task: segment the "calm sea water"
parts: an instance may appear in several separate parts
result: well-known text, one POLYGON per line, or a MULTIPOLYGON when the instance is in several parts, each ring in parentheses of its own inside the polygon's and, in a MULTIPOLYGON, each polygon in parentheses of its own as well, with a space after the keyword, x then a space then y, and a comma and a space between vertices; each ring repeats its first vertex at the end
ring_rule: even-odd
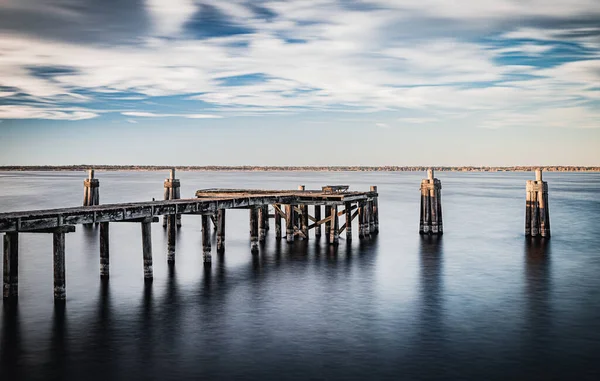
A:
MULTIPOLYGON (((249 252, 248 211, 229 211, 225 256, 214 255, 211 269, 203 268, 199 216, 185 216, 177 240, 176 266, 169 268, 166 263, 166 233, 160 224, 153 224, 154 283, 143 284, 140 224, 111 224, 111 278, 106 284, 99 280, 98 228, 77 227, 77 232, 67 235, 67 305, 54 306, 52 286, 52 235, 21 234, 18 304, 2 303, 0 326, 0 379, 143 380, 192 379, 299 380, 456 379, 499 380, 600 379, 600 174, 547 173, 553 236, 548 242, 524 238, 525 181, 534 177, 527 173, 437 173, 443 184, 444 236, 440 240, 418 235, 420 173, 271 173, 177 172, 182 184, 182 197, 192 197, 196 189, 211 187, 293 189, 304 183, 309 189, 328 184, 349 184, 353 190, 367 190, 370 185, 378 185, 380 193, 380 235, 369 241, 346 243, 343 234, 337 250, 313 239, 292 245, 275 241, 273 228, 258 256, 249 252)), ((81 205, 85 173, 0 173, 0 212, 81 205)), ((107 203, 161 199, 164 172, 100 172, 100 202, 107 203)))

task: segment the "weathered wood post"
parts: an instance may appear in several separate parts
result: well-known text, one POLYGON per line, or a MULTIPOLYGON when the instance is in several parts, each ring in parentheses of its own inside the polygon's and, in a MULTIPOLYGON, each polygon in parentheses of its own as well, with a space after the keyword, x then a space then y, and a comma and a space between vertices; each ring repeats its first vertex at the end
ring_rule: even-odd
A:
POLYGON ((374 235, 375 230, 374 217, 374 205, 372 200, 368 200, 367 202, 368 208, 368 230, 370 235, 374 235))
POLYGON ((100 225, 100 278, 109 278, 109 222, 101 222, 100 225))
POLYGON ((294 242, 294 226, 295 216, 294 205, 286 205, 286 240, 289 244, 294 242))
POLYGON ((258 224, 259 222, 258 231, 258 236, 259 242, 263 242, 265 241, 266 233, 266 223, 268 220, 268 207, 266 206, 262 206, 258 207, 258 224))
POLYGON ((440 180, 434 178, 434 173, 433 169, 428 169, 428 178, 421 181, 421 213, 419 231, 420 234, 443 234, 442 212, 441 199, 441 190, 442 188, 440 180))
POLYGON ((281 215, 279 212, 280 207, 281 209, 281 204, 275 204, 274 207, 274 218, 275 232, 275 236, 277 240, 280 240, 282 236, 281 225, 281 215))
POLYGON ((330 211, 332 218, 330 232, 330 241, 329 239, 330 244, 338 245, 339 241, 339 223, 338 210, 337 205, 334 205, 330 207, 330 211))
POLYGON ((258 224, 259 226, 258 217, 258 207, 250 207, 250 230, 251 252, 256 254, 259 250, 258 237, 259 231, 258 224))
POLYGON ((351 242, 352 238, 352 203, 350 202, 346 202, 345 205, 345 214, 346 234, 346 240, 351 242))
MULTIPOLYGON (((331 220, 329 220, 325 222, 325 232, 326 242, 332 242, 330 241, 331 233, 331 220)), ((325 205, 325 217, 327 218, 331 217, 331 211, 332 207, 328 205, 325 205)))
POLYGON ((358 221, 359 229, 359 239, 364 239, 365 237, 365 218, 366 220, 365 211, 365 201, 359 201, 358 204, 358 216, 359 220, 358 221))
POLYGON ((3 267, 3 298, 16 298, 18 295, 18 233, 14 232, 8 232, 4 234, 3 267))
POLYGON ((176 241, 176 218, 177 218, 176 214, 172 214, 165 216, 167 220, 167 262, 172 265, 175 261, 176 241))
POLYGON ((534 237, 539 235, 543 237, 550 237, 550 222, 548 196, 548 183, 542 180, 542 170, 538 168, 535 172, 536 176, 536 181, 528 180, 526 184, 526 212, 525 235, 534 237))
POLYGON ((84 195, 83 206, 88 206, 99 205, 99 180, 94 178, 94 169, 88 169, 88 178, 84 182, 84 195))
MULTIPOLYGON (((379 217, 378 200, 378 196, 374 196, 372 202, 372 206, 373 208, 372 213, 373 219, 374 229, 372 233, 377 234, 379 233, 379 217)), ((377 186, 371 186, 369 191, 377 193, 378 190, 377 186)))
MULTIPOLYGON (((317 223, 318 222, 321 220, 321 206, 319 205, 314 205, 314 217, 317 223)), ((318 225, 314 227, 315 233, 315 238, 320 238, 321 236, 321 225, 318 225)))
MULTIPOLYGON (((165 179, 164 184, 164 200, 171 200, 180 199, 180 180, 175 178, 175 168, 170 170, 170 174, 169 178, 165 179)), ((181 227, 181 214, 177 214, 176 219, 177 227, 181 227)), ((168 216, 164 216, 163 221, 163 227, 166 227, 168 223, 168 216)))
POLYGON ((205 264, 210 264, 212 259, 211 254, 211 243, 210 236, 211 232, 210 223, 210 216, 203 213, 202 218, 202 234, 203 256, 203 260, 205 264))
POLYGON ((54 300, 66 300, 66 280, 65 257, 65 232, 63 231, 53 233, 53 257, 54 279, 54 300))
POLYGON ((147 280, 152 280, 153 278, 152 250, 151 227, 151 222, 149 219, 141 222, 142 240, 143 259, 144 279, 147 280))
POLYGON ((219 209, 217 212, 217 252, 222 254, 225 250, 225 233, 226 209, 219 209))

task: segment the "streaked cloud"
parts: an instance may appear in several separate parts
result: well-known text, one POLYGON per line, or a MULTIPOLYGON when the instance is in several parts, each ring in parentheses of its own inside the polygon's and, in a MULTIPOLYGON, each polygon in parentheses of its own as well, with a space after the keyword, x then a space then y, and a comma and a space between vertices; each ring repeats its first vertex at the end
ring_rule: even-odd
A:
POLYGON ((600 106, 600 28, 595 20, 600 19, 600 8, 595 0, 517 2, 504 0, 470 2, 467 7, 441 0, 405 1, 379 0, 257 1, 236 1, 148 0, 144 2, 117 2, 114 9, 107 10, 108 17, 97 15, 97 7, 107 7, 98 0, 67 0, 58 4, 42 2, 8 0, 0 5, 6 16, 0 18, 0 118, 8 119, 87 119, 110 113, 125 117, 194 119, 287 112, 325 111, 346 112, 392 112, 401 123, 422 124, 438 120, 449 113, 459 115, 473 125, 489 128, 534 124, 556 127, 600 127, 597 110, 600 106), (101 114, 97 110, 102 94, 119 93, 109 103, 101 114), (177 113, 167 111, 177 97, 177 113), (127 102, 136 102, 135 112, 127 102), (42 23, 30 22, 37 17, 42 23))
POLYGON ((204 114, 162 114, 147 112, 122 112, 121 114, 126 116, 139 117, 155 118, 174 117, 179 117, 193 119, 204 119, 219 118, 223 117, 218 115, 204 114))

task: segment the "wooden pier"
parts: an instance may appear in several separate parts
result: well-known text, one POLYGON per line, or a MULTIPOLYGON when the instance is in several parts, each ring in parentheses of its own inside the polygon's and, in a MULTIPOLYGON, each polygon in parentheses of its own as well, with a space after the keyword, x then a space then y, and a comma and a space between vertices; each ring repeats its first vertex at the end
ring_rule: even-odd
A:
MULTIPOLYGON (((151 280, 153 276, 152 262, 151 223, 158 222, 161 215, 167 217, 167 261, 172 265, 175 261, 175 240, 177 215, 200 215, 202 227, 202 249, 205 265, 211 264, 211 252, 210 225, 212 221, 217 233, 217 251, 222 253, 225 249, 225 218, 227 209, 248 209, 250 220, 250 249, 253 254, 259 251, 259 242, 265 240, 269 226, 269 219, 274 219, 275 239, 283 239, 281 219, 285 220, 285 240, 291 244, 297 239, 308 240, 312 229, 316 238, 321 237, 321 225, 326 224, 325 240, 334 246, 338 244, 340 235, 346 230, 346 237, 351 239, 352 221, 358 216, 359 238, 364 239, 378 233, 378 194, 375 187, 365 192, 348 191, 348 186, 326 186, 319 190, 306 190, 303 186, 297 190, 206 189, 197 191, 194 199, 178 199, 178 194, 170 190, 176 188, 173 171, 168 186, 165 181, 165 189, 169 189, 169 200, 98 205, 57 209, 0 213, 0 233, 4 233, 3 298, 18 297, 18 279, 19 243, 22 233, 44 233, 53 234, 54 300, 66 299, 65 234, 75 231, 75 225, 100 224, 100 245, 99 249, 100 277, 108 279, 110 272, 110 257, 109 224, 120 222, 140 223, 141 229, 143 275, 145 280, 151 280), (339 218, 345 216, 345 223, 340 226, 339 218), (325 216, 321 215, 321 207, 325 207, 325 216)), ((98 184, 87 187, 94 175, 92 171, 85 185, 86 189, 98 189, 98 184)), ((86 191, 86 199, 99 200, 93 192, 86 191)))

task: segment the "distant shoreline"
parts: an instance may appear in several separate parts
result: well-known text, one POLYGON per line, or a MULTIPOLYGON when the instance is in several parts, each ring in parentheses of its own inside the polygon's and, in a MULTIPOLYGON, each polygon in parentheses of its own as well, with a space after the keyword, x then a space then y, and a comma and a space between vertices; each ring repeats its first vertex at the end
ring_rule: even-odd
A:
POLYGON ((462 172, 528 172, 540 168, 548 172, 600 172, 600 166, 508 166, 504 167, 488 166, 372 166, 173 166, 135 165, 73 165, 69 166, 0 166, 0 171, 85 171, 92 168, 98 171, 160 171, 175 168, 179 171, 222 171, 237 172, 241 171, 248 172, 287 171, 304 172, 421 172, 431 168, 437 171, 462 172))

